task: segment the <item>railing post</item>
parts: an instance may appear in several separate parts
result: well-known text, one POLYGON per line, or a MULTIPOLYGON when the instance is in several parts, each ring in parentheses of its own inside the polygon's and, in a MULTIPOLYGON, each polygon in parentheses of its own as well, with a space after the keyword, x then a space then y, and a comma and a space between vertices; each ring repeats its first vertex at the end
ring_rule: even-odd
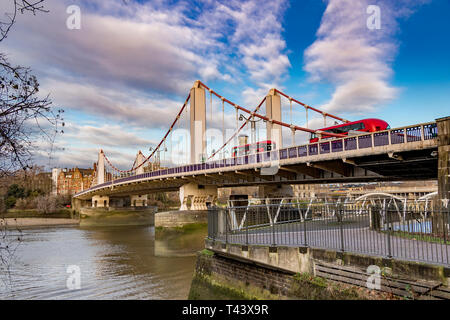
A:
POLYGON ((306 220, 306 211, 303 217, 303 226, 304 240, 304 244, 306 248, 307 245, 307 235, 306 220))
POLYGON ((422 125, 420 126, 421 134, 421 141, 424 141, 425 140, 424 131, 424 125, 422 125))
POLYGON ((341 247, 341 251, 344 252, 344 242, 343 225, 343 210, 344 209, 340 208, 337 210, 339 213, 339 219, 340 233, 341 247))
POLYGON ((248 237, 248 216, 249 210, 247 209, 246 217, 245 221, 246 229, 246 244, 248 247, 249 242, 248 237))
POLYGON ((212 232, 213 234, 213 242, 215 242, 216 236, 218 229, 218 208, 216 208, 213 212, 213 222, 214 220, 212 232))
MULTIPOLYGON (((448 250, 447 247, 448 246, 447 241, 447 234, 449 226, 450 209, 450 205, 448 203, 447 205, 446 212, 443 213, 443 222, 444 234, 443 236, 444 240, 444 244, 446 255, 446 263, 449 264, 448 250)), ((443 259, 445 258, 443 257, 442 257, 443 259)))
MULTIPOLYGON (((276 246, 275 237, 275 224, 274 217, 272 217, 272 246, 276 246)), ((272 213, 271 214, 272 216, 272 213)))
POLYGON ((404 142, 406 145, 407 141, 407 129, 405 126, 404 131, 404 142))
POLYGON ((389 215, 389 208, 387 208, 385 212, 386 217, 387 231, 387 240, 388 254, 388 258, 392 258, 391 238, 391 231, 389 215))
POLYGON ((391 130, 388 130, 388 145, 391 145, 391 130))
POLYGON ((228 210, 230 210, 228 207, 225 212, 225 237, 226 235, 225 240, 227 246, 228 244, 228 215, 229 217, 228 212, 228 210))

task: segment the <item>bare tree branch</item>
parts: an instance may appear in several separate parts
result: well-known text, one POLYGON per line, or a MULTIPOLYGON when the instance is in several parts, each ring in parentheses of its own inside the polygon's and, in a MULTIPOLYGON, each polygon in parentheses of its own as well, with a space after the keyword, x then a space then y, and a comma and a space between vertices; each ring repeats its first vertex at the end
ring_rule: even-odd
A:
POLYGON ((3 18, 0 18, 0 42, 6 38, 12 27, 16 21, 18 13, 24 14, 25 13, 31 13, 34 15, 38 12, 50 12, 44 8, 43 4, 44 0, 6 0, 11 2, 11 12, 5 12, 3 18))

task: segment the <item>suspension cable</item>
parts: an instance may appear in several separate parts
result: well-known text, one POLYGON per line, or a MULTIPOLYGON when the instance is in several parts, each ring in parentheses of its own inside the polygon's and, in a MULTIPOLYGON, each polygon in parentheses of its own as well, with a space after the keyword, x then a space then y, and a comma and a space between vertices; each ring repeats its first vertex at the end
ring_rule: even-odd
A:
POLYGON ((141 164, 136 167, 129 170, 121 170, 114 166, 109 160, 105 154, 104 155, 105 160, 107 161, 110 166, 120 172, 129 173, 136 170, 137 169, 144 165, 149 159, 153 157, 153 156, 165 141, 167 137, 179 119, 187 104, 190 98, 190 93, 189 93, 183 105, 177 115, 175 119, 172 123, 170 127, 162 139, 157 146, 151 153, 148 157, 144 159, 144 160, 141 164))

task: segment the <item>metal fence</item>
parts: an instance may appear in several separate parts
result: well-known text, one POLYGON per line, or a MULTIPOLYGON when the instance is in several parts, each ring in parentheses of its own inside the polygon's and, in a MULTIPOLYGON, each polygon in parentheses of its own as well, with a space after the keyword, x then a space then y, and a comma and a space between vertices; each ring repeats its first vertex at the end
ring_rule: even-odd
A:
POLYGON ((211 207, 208 214, 208 239, 221 241, 230 244, 284 246, 301 246, 351 252, 384 257, 426 262, 448 266, 450 253, 449 224, 449 208, 436 209, 424 208, 417 205, 401 208, 395 205, 384 207, 368 205, 364 207, 355 204, 337 205, 333 206, 317 204, 313 206, 302 203, 293 203, 271 204, 264 204, 223 208, 211 207))

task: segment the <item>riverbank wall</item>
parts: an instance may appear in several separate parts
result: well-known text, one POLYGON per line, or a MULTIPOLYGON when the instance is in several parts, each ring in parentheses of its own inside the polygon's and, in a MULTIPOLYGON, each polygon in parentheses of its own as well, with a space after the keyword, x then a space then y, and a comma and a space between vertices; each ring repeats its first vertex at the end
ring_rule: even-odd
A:
POLYGON ((274 247, 254 245, 232 245, 207 239, 205 252, 199 254, 190 294, 190 299, 222 299, 229 294, 229 298, 256 299, 337 299, 341 300, 354 299, 450 299, 450 270, 442 266, 360 255, 349 253, 302 247, 274 247))
POLYGON ((23 229, 44 227, 67 226, 79 226, 79 216, 70 209, 59 209, 58 211, 51 213, 43 213, 35 209, 9 209, 7 212, 0 214, 0 228, 4 227, 8 229, 23 229))
POLYGON ((99 208, 92 208, 88 207, 79 209, 80 217, 80 227, 105 226, 154 226, 155 220, 155 214, 157 211, 157 207, 133 207, 115 208, 111 207, 99 208))
POLYGON ((18 218, 53 218, 57 219, 60 218, 69 219, 73 219, 78 218, 77 214, 73 210, 66 208, 60 209, 55 212, 51 213, 43 213, 36 209, 9 209, 4 213, 0 215, 1 218, 13 218, 11 219, 18 218))
POLYGON ((0 218, 0 228, 4 227, 7 229, 25 229, 47 227, 79 226, 79 219, 59 218, 46 218, 32 217, 30 218, 0 218))
POLYGON ((207 221, 208 211, 194 210, 176 210, 178 211, 159 212, 155 214, 155 228, 159 229, 166 228, 181 228, 187 225, 193 224, 202 225, 206 225, 207 221))
POLYGON ((198 254, 196 267, 190 290, 188 300, 224 300, 228 299, 241 300, 290 300, 294 299, 303 300, 341 300, 396 299, 393 295, 375 292, 347 284, 340 284, 306 273, 294 273, 252 264, 223 256, 208 250, 204 250, 198 254))

